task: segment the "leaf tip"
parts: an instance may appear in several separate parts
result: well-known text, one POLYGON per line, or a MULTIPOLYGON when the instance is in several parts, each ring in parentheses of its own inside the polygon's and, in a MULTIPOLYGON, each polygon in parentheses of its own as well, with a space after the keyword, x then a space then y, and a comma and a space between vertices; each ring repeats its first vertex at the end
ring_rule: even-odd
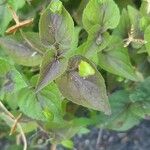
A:
POLYGON ((63 6, 61 1, 57 0, 53 1, 52 1, 49 8, 52 13, 56 13, 61 14, 63 6))

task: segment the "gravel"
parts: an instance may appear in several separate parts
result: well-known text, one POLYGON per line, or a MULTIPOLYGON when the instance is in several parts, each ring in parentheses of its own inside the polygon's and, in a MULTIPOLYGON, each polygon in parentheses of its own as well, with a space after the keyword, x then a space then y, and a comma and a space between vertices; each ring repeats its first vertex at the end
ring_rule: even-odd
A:
POLYGON ((92 130, 89 134, 80 136, 75 136, 73 140, 74 140, 75 146, 74 150, 150 150, 150 121, 146 120, 145 120, 141 122, 141 124, 126 132, 118 132, 105 130, 101 130, 94 128, 92 130))

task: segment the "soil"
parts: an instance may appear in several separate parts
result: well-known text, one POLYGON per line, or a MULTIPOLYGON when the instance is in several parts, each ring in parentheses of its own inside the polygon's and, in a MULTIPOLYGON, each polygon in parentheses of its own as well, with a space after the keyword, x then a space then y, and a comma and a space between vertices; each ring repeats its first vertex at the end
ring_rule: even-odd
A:
POLYGON ((82 137, 76 136, 74 139, 76 147, 77 150, 150 150, 150 121, 143 121, 139 126, 135 127, 127 132, 121 133, 117 133, 113 131, 103 130, 93 129, 92 132, 87 135, 81 136, 82 137))
MULTIPOLYGON (((119 132, 105 130, 101 130, 94 128, 92 130, 89 134, 81 136, 75 136, 73 140, 74 140, 75 146, 74 150, 150 150, 150 121, 148 120, 144 120, 137 126, 133 128, 127 132, 123 132, 117 133, 119 132)), ((57 149, 60 150, 64 150, 66 149, 60 148, 57 149)))

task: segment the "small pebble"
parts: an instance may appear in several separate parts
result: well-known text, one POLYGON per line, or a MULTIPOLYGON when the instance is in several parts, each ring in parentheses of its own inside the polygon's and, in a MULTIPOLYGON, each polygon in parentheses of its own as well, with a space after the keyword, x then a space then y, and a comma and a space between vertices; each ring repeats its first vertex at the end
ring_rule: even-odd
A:
POLYGON ((110 136, 108 140, 109 144, 110 143, 114 141, 114 137, 112 136, 110 136))

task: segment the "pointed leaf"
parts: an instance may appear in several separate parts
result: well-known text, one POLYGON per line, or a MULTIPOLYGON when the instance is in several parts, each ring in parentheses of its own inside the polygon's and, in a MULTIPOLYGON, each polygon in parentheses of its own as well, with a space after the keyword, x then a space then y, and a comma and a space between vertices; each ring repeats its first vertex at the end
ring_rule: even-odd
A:
POLYGON ((22 76, 15 68, 10 70, 9 70, 5 76, 5 82, 3 86, 4 92, 10 93, 14 93, 25 87, 27 87, 27 85, 22 76))
POLYGON ((40 93, 36 94, 30 89, 28 89, 26 88, 21 90, 18 94, 18 101, 19 107, 22 112, 29 117, 37 120, 46 121, 51 121, 58 122, 62 120, 62 112, 61 107, 62 97, 56 85, 57 84, 52 83, 52 84, 42 90, 40 93))
POLYGON ((109 72, 123 77, 132 80, 137 80, 137 78, 134 71, 132 66, 130 62, 129 56, 126 48, 124 47, 123 46, 122 40, 116 36, 111 36, 110 40, 108 41, 107 45, 103 50, 98 53, 99 65, 104 69, 109 72))
POLYGON ((15 63, 26 66, 36 66, 40 64, 41 62, 41 60, 42 56, 29 45, 26 41, 22 39, 18 39, 14 36, 8 36, 0 38, 0 44, 8 55, 13 59, 15 63))
POLYGON ((137 38, 141 37, 142 36, 142 32, 140 30, 140 21, 141 15, 139 11, 135 8, 129 5, 127 8, 128 8, 128 13, 130 20, 130 24, 133 26, 134 30, 134 37, 137 38))
POLYGON ((95 25, 100 25, 100 29, 99 30, 101 33, 107 30, 108 29, 112 29, 116 27, 118 25, 120 17, 119 10, 119 9, 113 0, 90 0, 85 9, 84 8, 83 17, 83 25, 87 32, 89 32, 91 28, 95 25))
POLYGON ((130 19, 128 13, 129 12, 125 9, 123 9, 121 15, 120 21, 117 27, 114 29, 113 34, 118 36, 123 39, 127 38, 128 36, 128 34, 131 29, 130 19))
POLYGON ((27 85, 24 79, 23 80, 23 76, 16 70, 14 66, 9 63, 8 61, 3 58, 0 58, 0 77, 1 77, 3 81, 2 84, 2 89, 1 87, 0 92, 5 93, 14 93, 25 87, 27 87, 27 85))
POLYGON ((72 46, 74 30, 74 24, 72 18, 63 6, 61 1, 57 0, 52 0, 50 4, 41 16, 39 24, 39 31, 40 37, 44 45, 49 46, 55 46, 55 48, 61 50, 61 51, 68 50, 72 46))
POLYGON ((108 116, 101 114, 100 114, 99 118, 101 118, 100 125, 100 127, 105 127, 114 130, 121 131, 125 131, 131 128, 135 125, 139 123, 140 119, 140 118, 133 113, 132 114, 131 107, 130 107, 132 104, 129 98, 129 93, 127 91, 121 90, 116 92, 111 95, 110 95, 109 99, 112 110, 112 112, 111 116, 108 117, 108 116))
POLYGON ((39 37, 39 34, 34 32, 24 32, 22 33, 25 38, 26 42, 38 52, 41 54, 44 54, 46 52, 47 48, 47 47, 44 46, 39 37))
POLYGON ((36 87, 37 92, 39 91, 54 80, 64 73, 67 67, 68 63, 67 59, 66 58, 62 58, 56 59, 53 52, 49 51, 47 51, 44 56, 43 59, 40 72, 40 76, 37 84, 37 89, 36 87))
POLYGON ((66 73, 56 80, 56 84, 57 83, 59 88, 63 95, 65 97, 75 103, 86 107, 101 111, 105 112, 105 114, 109 114, 111 113, 107 96, 106 91, 106 89, 103 77, 101 75, 96 68, 89 60, 84 57, 79 56, 75 56, 70 60, 68 70, 66 73), (94 75, 90 75, 85 77, 81 77, 78 71, 79 68, 78 68, 81 61, 84 61, 88 63, 93 69, 95 73, 94 75))

